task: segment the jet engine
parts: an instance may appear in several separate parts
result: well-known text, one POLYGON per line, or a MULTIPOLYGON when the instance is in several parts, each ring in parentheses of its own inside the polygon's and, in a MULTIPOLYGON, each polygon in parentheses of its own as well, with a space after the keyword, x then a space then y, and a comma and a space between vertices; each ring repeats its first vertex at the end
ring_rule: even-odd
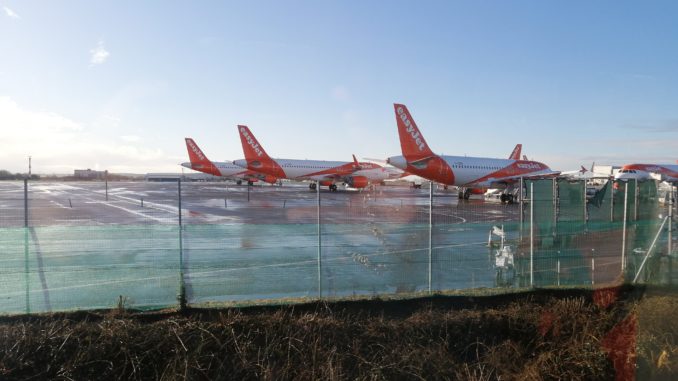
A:
POLYGON ((357 188, 364 188, 368 186, 369 184, 369 180, 364 176, 353 176, 348 179, 347 183, 350 187, 357 188))

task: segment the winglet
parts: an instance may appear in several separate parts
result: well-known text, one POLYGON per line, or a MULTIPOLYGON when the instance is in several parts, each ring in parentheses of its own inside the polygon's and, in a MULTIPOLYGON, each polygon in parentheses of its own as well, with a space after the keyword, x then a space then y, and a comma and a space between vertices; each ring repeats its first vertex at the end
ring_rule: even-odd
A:
POLYGON ((428 157, 436 156, 430 149, 424 138, 421 134, 418 128, 405 105, 399 104, 394 104, 394 107, 397 123, 402 152, 404 157, 409 161, 417 160, 428 157))
POLYGON ((512 152, 509 157, 509 159, 516 160, 520 160, 522 148, 522 144, 517 144, 512 152))
POLYGON ((246 161, 255 160, 262 162, 270 160, 270 158, 263 148, 252 133, 247 126, 242 125, 238 125, 238 129, 240 136, 243 150, 246 161))

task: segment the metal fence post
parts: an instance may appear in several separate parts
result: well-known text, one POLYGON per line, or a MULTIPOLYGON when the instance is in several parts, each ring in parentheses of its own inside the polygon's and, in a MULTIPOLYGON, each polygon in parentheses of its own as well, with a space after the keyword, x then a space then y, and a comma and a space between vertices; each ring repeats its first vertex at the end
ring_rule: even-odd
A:
POLYGON ((29 251, 28 247, 29 243, 28 237, 29 233, 28 216, 28 179, 24 178, 24 246, 25 268, 25 283, 26 293, 25 297, 26 301, 26 315, 30 314, 30 290, 29 267, 29 251))
POLYGON ((179 292, 178 296, 179 308, 180 310, 184 310, 187 304, 185 287, 184 274, 183 247, 183 238, 182 215, 182 200, 181 183, 181 179, 178 179, 177 183, 178 185, 178 215, 179 237, 179 292))
POLYGON ((431 294, 432 292, 432 213, 433 191, 433 183, 431 180, 429 190, 429 227, 428 258, 428 293, 431 294))
POLYGON ((321 209, 320 186, 320 182, 317 182, 316 186, 317 196, 317 237, 318 241, 317 260, 318 286, 318 298, 322 300, 322 274, 321 251, 321 209))
POLYGON ((641 273, 646 262, 655 246, 656 243, 664 227, 664 226, 668 219, 668 215, 667 217, 665 217, 659 229, 658 230, 656 235, 651 245, 647 251, 645 256, 639 267, 637 272, 632 282, 632 283, 636 283, 641 273))
POLYGON ((560 286, 560 260, 558 257, 556 266, 557 276, 557 286, 560 286))
POLYGON ((667 253, 669 257, 669 259, 672 253, 672 222, 673 218, 674 200, 674 188, 672 184, 670 188, 669 206, 668 217, 669 217, 668 224, 668 242, 667 253))
POLYGON ((534 200, 533 185, 532 181, 530 184, 530 287, 533 287, 534 279, 533 263, 534 253, 534 200))
POLYGON ((627 216, 628 196, 628 188, 629 182, 626 182, 624 188, 625 186, 624 197, 624 206, 623 221, 622 242, 621 265, 622 273, 625 269, 625 261, 626 239, 627 216))
POLYGON ((520 181, 520 192, 518 192, 518 200, 520 204, 520 233, 522 238, 523 228, 523 223, 525 219, 524 212, 525 214, 525 200, 523 196, 523 193, 525 185, 523 181, 523 178, 521 176, 520 181))
POLYGON ((595 249, 591 249, 591 285, 596 284, 596 251, 595 249))
POLYGON ((559 207, 559 199, 558 195, 559 193, 559 189, 556 178, 552 178, 552 192, 553 214, 553 227, 554 231, 553 233, 554 235, 556 230, 557 232, 557 226, 559 207))
POLYGON ((639 194, 638 179, 634 179, 634 219, 632 220, 637 221, 638 219, 638 208, 639 194))
POLYGON ((586 226, 588 220, 587 201, 587 197, 586 192, 587 194, 587 180, 584 179, 582 182, 583 182, 583 211, 584 225, 586 228, 586 226))
POLYGON ((108 195, 108 182, 106 178, 105 183, 105 200, 107 201, 109 200, 108 195))
POLYGON ((610 191, 611 198, 610 203, 611 207, 610 208, 610 221, 613 222, 614 222, 614 194, 616 189, 615 188, 615 184, 620 184, 615 182, 613 179, 611 179, 607 181, 612 181, 612 188, 610 191))
POLYGON ((24 227, 28 228, 28 179, 24 179, 24 227))

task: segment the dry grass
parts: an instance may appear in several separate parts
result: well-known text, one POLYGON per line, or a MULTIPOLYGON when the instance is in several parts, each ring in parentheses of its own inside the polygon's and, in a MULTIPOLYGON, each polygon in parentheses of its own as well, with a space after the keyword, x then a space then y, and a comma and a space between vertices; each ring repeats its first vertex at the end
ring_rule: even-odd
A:
POLYGON ((639 379, 678 379, 678 326, 675 321, 678 297, 668 292, 650 296, 642 290, 628 288, 619 292, 616 301, 608 305, 598 305, 589 290, 540 290, 512 295, 480 297, 439 297, 388 301, 376 300, 218 310, 192 310, 185 312, 131 313, 121 308, 106 312, 6 318, 0 322, 0 380, 47 379, 78 380, 104 379, 135 380, 147 379, 170 380, 232 379, 413 380, 461 379, 466 380, 607 380, 615 378, 615 364, 609 352, 626 354, 625 348, 604 349, 603 342, 623 342, 609 336, 610 332, 630 315, 638 316, 636 351, 639 379))

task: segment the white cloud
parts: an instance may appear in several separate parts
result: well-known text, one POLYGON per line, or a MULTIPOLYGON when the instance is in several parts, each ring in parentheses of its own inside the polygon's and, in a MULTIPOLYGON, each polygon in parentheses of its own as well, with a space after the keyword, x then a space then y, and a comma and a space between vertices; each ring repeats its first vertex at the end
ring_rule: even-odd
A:
POLYGON ((5 6, 2 7, 7 15, 8 16, 15 19, 21 19, 21 17, 19 15, 9 8, 5 6))
POLYGON ((120 137, 123 141, 134 143, 139 142, 141 141, 141 137, 134 135, 125 135, 120 137))
POLYGON ((181 158, 169 156, 162 149, 143 146, 139 137, 130 135, 120 137, 124 142, 117 142, 93 135, 85 125, 57 113, 44 111, 36 111, 23 108, 10 98, 0 96, 0 123, 2 127, 2 150, 0 150, 0 168, 15 172, 25 171, 27 155, 33 157, 33 173, 72 173, 73 169, 98 167, 114 172, 132 172, 141 173, 153 171, 179 172, 177 165, 181 158))
POLYGON ((103 64, 108 58, 110 54, 104 47, 104 42, 101 40, 99 40, 97 45, 94 49, 90 50, 91 57, 89 62, 93 65, 103 64))

